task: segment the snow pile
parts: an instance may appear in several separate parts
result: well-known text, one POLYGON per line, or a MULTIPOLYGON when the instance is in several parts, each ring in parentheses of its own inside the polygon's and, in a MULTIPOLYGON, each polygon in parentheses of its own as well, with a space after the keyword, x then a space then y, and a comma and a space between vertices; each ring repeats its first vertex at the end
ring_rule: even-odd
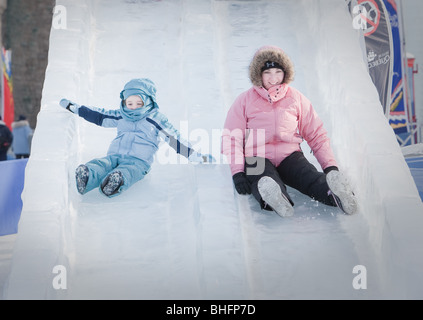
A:
POLYGON ((404 156, 407 157, 418 156, 422 156, 423 154, 423 143, 419 143, 421 144, 416 144, 402 147, 401 149, 404 156))
MULTIPOLYGON (((48 65, 37 129, 33 141, 33 152, 27 167, 23 209, 6 298, 76 299, 93 298, 183 299, 386 298, 421 298, 423 255, 422 249, 423 207, 404 158, 379 104, 377 95, 363 63, 357 35, 343 1, 284 1, 138 0, 66 1, 56 1, 66 13, 66 29, 53 24, 48 65), (345 217, 339 210, 318 204, 290 189, 296 207, 293 219, 282 219, 271 212, 262 212, 251 197, 241 197, 234 193, 229 168, 219 156, 219 133, 229 107, 238 94, 250 87, 246 69, 256 49, 265 44, 280 45, 291 57, 298 72, 293 85, 310 98, 329 132, 341 169, 348 174, 360 201, 360 214, 345 217), (115 131, 94 126, 59 108, 58 103, 63 96, 79 103, 117 109, 121 89, 128 79, 147 76, 156 83, 160 108, 185 136, 219 159, 216 165, 196 166, 188 164, 163 145, 149 175, 119 197, 108 199, 95 190, 82 197, 76 193, 74 171, 78 164, 104 155, 115 131), (367 278, 368 287, 353 285, 357 275, 367 278), (59 287, 55 281, 60 274, 62 281, 59 287)), ((315 161, 304 145, 308 158, 315 161)))

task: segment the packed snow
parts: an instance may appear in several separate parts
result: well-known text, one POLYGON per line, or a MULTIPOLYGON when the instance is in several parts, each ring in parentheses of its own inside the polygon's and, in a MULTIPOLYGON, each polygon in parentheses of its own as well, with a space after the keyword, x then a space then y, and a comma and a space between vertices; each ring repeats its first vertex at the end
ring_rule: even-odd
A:
MULTIPOLYGON (((344 0, 307 1, 129 0, 58 0, 50 40, 49 62, 44 85, 42 103, 26 173, 22 213, 9 276, 4 292, 5 299, 348 299, 423 298, 423 233, 423 205, 399 146, 386 119, 362 57, 358 30, 354 30, 344 0), (228 164, 220 154, 220 134, 227 111, 238 94, 250 88, 247 69, 255 50, 268 43, 283 48, 293 60, 296 70, 294 86, 307 96, 324 122, 341 170, 347 174, 359 200, 359 214, 346 216, 339 209, 322 205, 289 188, 295 204, 294 217, 283 219, 273 212, 261 211, 253 196, 239 196, 234 189, 228 164), (60 108, 58 103, 63 97, 83 104, 113 109, 119 106, 119 94, 128 79, 146 77, 156 82, 158 103, 162 111, 187 139, 203 152, 212 153, 217 160, 216 164, 194 165, 177 155, 165 144, 160 148, 151 172, 122 195, 108 199, 95 190, 81 197, 76 190, 73 171, 79 164, 105 155, 116 130, 97 127, 60 108)), ((308 158, 319 166, 305 143, 303 149, 308 158)))

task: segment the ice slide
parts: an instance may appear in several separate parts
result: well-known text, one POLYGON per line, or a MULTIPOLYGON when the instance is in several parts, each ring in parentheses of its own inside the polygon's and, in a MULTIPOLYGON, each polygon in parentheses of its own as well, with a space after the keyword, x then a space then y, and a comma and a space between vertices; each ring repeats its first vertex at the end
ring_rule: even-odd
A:
POLYGON ((423 206, 400 149, 384 116, 361 54, 357 31, 353 28, 343 0, 300 1, 122 0, 58 0, 51 31, 49 60, 37 128, 33 140, 33 153, 26 168, 23 207, 10 273, 4 295, 6 299, 384 299, 394 298, 407 299, 423 298, 423 206), (219 133, 228 109, 237 95, 250 87, 246 69, 256 49, 265 44, 280 45, 292 58, 297 70, 293 85, 310 98, 331 136, 333 148, 342 170, 348 174, 359 198, 360 212, 353 216, 345 216, 337 209, 323 206, 290 189, 296 205, 294 216, 288 220, 261 210, 251 197, 237 195, 233 188, 229 168, 219 154, 219 133), (104 155, 115 131, 94 126, 61 109, 57 104, 63 96, 87 105, 115 108, 119 105, 119 93, 126 81, 138 77, 150 77, 158 86, 158 101, 161 109, 186 137, 211 151, 219 161, 214 165, 191 165, 162 145, 150 175, 117 198, 107 199, 95 189, 83 197, 76 193, 74 171, 78 164, 104 155))

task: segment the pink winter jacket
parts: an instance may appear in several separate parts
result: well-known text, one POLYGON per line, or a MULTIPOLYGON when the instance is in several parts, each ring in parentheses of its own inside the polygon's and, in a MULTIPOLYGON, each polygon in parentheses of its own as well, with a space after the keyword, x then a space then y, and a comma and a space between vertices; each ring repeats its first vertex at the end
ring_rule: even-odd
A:
POLYGON ((222 153, 227 157, 233 175, 239 172, 244 172, 244 165, 245 157, 257 156, 269 159, 276 167, 288 156, 296 151, 300 151, 300 143, 305 139, 309 145, 320 165, 324 169, 330 166, 337 166, 326 131, 322 122, 314 110, 309 100, 297 90, 284 83, 282 89, 282 98, 275 102, 271 102, 266 89, 256 86, 239 95, 228 112, 222 135, 222 153))

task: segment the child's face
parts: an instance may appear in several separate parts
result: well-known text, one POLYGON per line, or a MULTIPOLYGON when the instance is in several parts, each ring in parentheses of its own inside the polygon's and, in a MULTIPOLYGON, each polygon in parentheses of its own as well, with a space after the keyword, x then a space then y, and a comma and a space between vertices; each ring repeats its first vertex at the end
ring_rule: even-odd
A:
POLYGON ((128 97, 125 102, 127 108, 133 110, 140 108, 141 108, 145 105, 144 104, 142 100, 141 97, 137 96, 138 95, 134 95, 128 97))
POLYGON ((284 78, 284 73, 281 69, 277 68, 272 68, 267 70, 263 71, 262 76, 262 81, 263 85, 266 89, 270 89, 273 86, 281 84, 284 78))

